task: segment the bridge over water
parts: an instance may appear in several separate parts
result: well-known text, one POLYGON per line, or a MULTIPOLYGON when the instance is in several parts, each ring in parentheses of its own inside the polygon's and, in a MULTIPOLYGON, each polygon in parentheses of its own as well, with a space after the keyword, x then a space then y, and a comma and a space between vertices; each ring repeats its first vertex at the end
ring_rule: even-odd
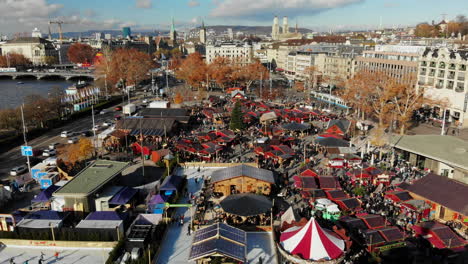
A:
POLYGON ((92 73, 74 72, 66 71, 58 71, 56 72, 0 72, 0 77, 4 76, 13 78, 14 79, 25 77, 35 77, 39 80, 45 78, 62 78, 66 80, 69 80, 73 78, 85 78, 92 79, 96 80, 100 78, 96 76, 92 73))

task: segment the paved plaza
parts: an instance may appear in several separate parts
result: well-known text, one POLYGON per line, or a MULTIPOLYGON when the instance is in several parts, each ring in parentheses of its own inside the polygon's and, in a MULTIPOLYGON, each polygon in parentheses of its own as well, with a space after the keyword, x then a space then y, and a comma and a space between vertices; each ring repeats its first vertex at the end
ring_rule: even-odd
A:
POLYGON ((12 247, 0 247, 0 264, 10 264, 10 259, 14 257, 14 263, 19 264, 24 264, 27 260, 29 264, 34 264, 38 263, 42 252, 44 253, 43 264, 78 264, 82 263, 89 264, 100 264, 105 263, 111 250, 110 248, 108 249, 68 248, 56 248, 56 249, 36 247, 12 247), (57 250, 59 253, 58 259, 54 255, 57 250))

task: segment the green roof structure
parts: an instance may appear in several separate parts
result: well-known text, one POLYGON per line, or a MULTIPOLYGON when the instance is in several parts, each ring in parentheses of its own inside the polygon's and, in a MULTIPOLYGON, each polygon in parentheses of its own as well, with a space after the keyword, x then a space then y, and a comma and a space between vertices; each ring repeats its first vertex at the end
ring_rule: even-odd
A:
POLYGON ((62 187, 55 192, 53 196, 87 196, 93 193, 98 190, 107 183, 113 179, 123 171, 130 163, 105 160, 97 160, 77 174, 75 177, 62 187))
POLYGON ((468 142, 452 136, 430 135, 406 135, 402 136, 393 136, 390 143, 392 147, 413 153, 435 160, 445 163, 452 166, 468 170, 468 142))

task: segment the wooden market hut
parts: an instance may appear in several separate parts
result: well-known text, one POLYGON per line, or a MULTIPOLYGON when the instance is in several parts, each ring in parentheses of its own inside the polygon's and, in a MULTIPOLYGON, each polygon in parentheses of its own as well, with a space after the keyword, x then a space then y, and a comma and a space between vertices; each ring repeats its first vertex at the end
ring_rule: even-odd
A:
POLYGON ((222 195, 227 195, 239 193, 260 193, 265 195, 269 195, 271 191, 271 187, 275 182, 273 172, 267 170, 245 165, 240 165, 238 166, 230 167, 218 170, 213 172, 211 179, 214 186, 214 192, 224 193, 222 195))

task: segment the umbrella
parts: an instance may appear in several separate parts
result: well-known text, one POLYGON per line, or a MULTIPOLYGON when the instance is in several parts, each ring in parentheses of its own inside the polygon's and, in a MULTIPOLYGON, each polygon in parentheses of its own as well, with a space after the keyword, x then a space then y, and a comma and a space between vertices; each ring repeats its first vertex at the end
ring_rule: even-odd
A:
POLYGON ((245 193, 241 194, 237 194, 231 195, 225 198, 220 204, 223 210, 227 213, 236 215, 241 216, 253 216, 261 214, 266 212, 272 208, 272 203, 267 197, 250 193, 245 193))

